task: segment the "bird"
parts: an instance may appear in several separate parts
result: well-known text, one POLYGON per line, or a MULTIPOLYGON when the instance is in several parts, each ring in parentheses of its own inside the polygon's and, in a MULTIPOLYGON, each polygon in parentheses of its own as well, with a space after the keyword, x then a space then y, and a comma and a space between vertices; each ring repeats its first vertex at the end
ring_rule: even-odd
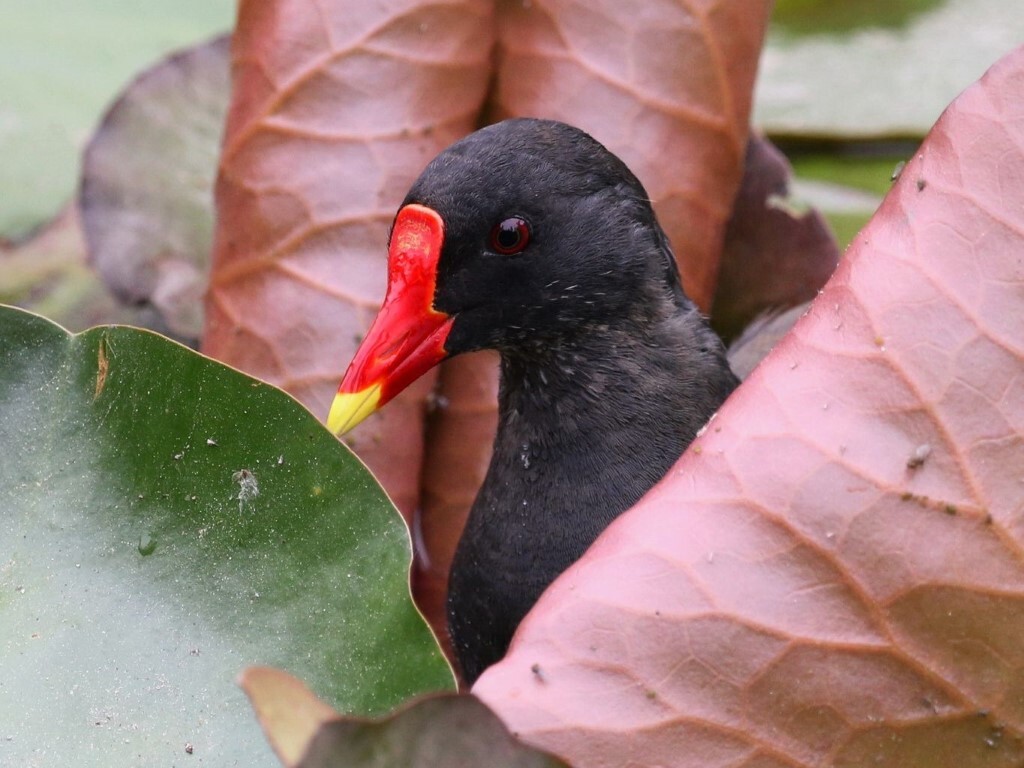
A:
POLYGON ((738 384, 721 341, 683 290, 674 254, 644 187, 623 161, 584 131, 559 121, 516 117, 481 128, 445 149, 426 166, 398 209, 388 240, 388 285, 383 305, 344 375, 328 415, 327 427, 339 435, 351 429, 441 360, 470 351, 493 349, 500 354, 498 425, 491 462, 468 517, 451 566, 447 610, 450 635, 464 679, 469 685, 504 655, 518 624, 550 583, 576 561, 605 528, 658 482, 738 384))

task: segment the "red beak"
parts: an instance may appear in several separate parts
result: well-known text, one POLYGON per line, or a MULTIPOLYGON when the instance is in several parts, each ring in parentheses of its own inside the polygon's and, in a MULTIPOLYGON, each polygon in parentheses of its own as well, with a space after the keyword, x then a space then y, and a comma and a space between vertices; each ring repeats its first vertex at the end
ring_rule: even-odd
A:
POLYGON ((330 430, 339 435, 347 432, 399 393, 428 370, 447 356, 444 346, 454 318, 433 308, 438 263, 444 239, 443 219, 433 209, 417 204, 408 204, 399 211, 392 231, 388 262, 388 285, 384 303, 349 366, 332 405, 327 423, 330 430))

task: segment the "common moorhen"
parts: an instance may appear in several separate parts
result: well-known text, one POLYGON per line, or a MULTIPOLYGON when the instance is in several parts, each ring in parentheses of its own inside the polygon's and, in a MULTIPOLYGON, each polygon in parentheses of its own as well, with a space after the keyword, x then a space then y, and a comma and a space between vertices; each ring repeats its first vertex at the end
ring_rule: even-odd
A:
POLYGON ((327 420, 334 433, 346 432, 442 359, 473 350, 497 349, 501 357, 498 428, 491 465, 473 505, 451 569, 448 608, 450 634, 468 683, 503 655, 520 620, 554 578, 575 561, 613 519, 634 504, 667 471, 737 383, 722 344, 682 290, 674 256, 640 182, 619 159, 583 131, 551 120, 513 119, 479 130, 448 148, 428 165, 399 208, 390 237, 388 289, 383 306, 347 371, 327 420))

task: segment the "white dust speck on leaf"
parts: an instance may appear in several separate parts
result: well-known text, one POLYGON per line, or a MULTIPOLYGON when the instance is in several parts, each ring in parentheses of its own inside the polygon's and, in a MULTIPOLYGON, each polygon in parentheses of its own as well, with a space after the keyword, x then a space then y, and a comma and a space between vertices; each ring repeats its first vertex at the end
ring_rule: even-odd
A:
POLYGON ((240 513, 244 511, 245 505, 259 496, 259 489, 257 480, 255 475, 249 469, 240 469, 232 474, 232 481, 238 484, 239 490, 236 497, 239 502, 239 509, 240 513))

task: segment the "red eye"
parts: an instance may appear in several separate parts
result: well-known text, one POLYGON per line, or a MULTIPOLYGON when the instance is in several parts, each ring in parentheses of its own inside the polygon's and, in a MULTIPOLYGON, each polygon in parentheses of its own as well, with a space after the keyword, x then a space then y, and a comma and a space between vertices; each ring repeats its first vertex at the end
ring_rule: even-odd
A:
POLYGON ((530 231, 528 223, 520 217, 511 217, 504 220, 495 226, 490 235, 490 247, 499 254, 506 255, 511 255, 523 252, 530 240, 530 231))

